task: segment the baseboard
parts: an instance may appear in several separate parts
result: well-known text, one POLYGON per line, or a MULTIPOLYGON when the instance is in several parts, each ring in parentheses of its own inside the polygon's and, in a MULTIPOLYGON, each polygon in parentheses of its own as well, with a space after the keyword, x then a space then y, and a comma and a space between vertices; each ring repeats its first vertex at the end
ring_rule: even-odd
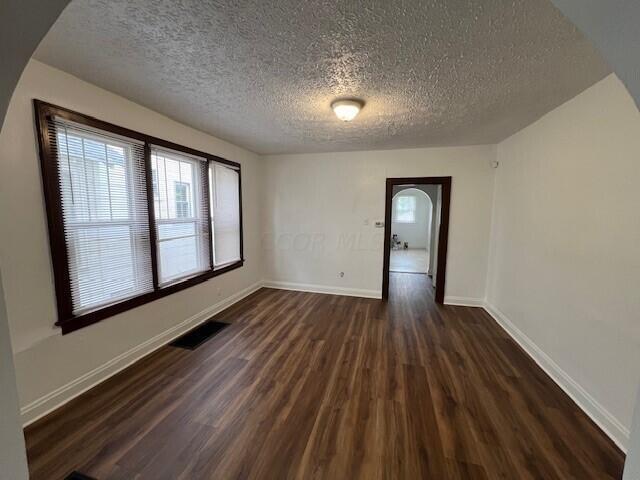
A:
POLYGON ((306 284, 300 283, 265 280, 262 286, 270 288, 317 293, 322 293, 326 294, 350 296, 368 298, 381 299, 381 290, 372 290, 348 288, 332 286, 328 286, 313 284, 306 284))
POLYGON ((544 352, 525 334, 520 330, 498 309, 492 305, 485 302, 484 308, 496 321, 527 353, 551 378, 602 430, 625 454, 629 440, 630 432, 622 423, 594 398, 576 381, 557 364, 544 352))
POLYGON ((445 296, 444 301, 445 305, 459 306, 480 307, 484 307, 484 300, 470 297, 445 296))
POLYGON ((26 405, 21 408, 22 421, 25 427, 39 419, 136 362, 145 356, 165 345, 189 330, 256 291, 263 286, 263 282, 259 281, 248 287, 188 318, 180 323, 127 351, 76 379, 26 405))

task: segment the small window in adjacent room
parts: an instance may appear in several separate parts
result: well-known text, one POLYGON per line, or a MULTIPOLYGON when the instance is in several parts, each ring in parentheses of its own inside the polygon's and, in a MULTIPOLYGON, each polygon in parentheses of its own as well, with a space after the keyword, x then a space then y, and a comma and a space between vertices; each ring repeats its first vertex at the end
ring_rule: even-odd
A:
POLYGON ((407 195, 397 197, 395 204, 394 217, 393 221, 397 223, 416 223, 416 200, 415 196, 407 195))
POLYGON ((39 101, 34 101, 48 221, 59 325, 65 334, 108 317, 200 283, 243 265, 240 164, 39 101))
POLYGON ((190 215, 191 208, 190 187, 190 183, 180 182, 175 182, 176 214, 178 218, 188 218, 190 215))

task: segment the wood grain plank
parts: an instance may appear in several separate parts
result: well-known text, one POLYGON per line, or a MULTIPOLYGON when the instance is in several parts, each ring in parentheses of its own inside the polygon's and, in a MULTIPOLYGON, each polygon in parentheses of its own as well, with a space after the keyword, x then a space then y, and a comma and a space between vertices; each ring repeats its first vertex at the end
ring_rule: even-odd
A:
POLYGON ((391 274, 389 301, 263 289, 219 314, 215 319, 233 324, 193 352, 166 346, 25 429, 31 479, 59 480, 74 469, 100 479, 216 479, 220 478, 279 479, 620 479, 625 456, 482 309, 436 305, 426 275, 391 274))

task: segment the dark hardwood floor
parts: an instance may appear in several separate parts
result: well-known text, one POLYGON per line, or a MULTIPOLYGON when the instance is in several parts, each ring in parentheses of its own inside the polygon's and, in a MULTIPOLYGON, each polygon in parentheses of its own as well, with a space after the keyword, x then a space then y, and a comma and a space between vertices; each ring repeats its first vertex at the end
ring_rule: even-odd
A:
POLYGON ((435 305, 425 275, 391 274, 390 303, 369 299, 263 289, 216 317, 234 324, 193 352, 166 346, 26 429, 31 479, 61 479, 74 469, 99 479, 356 479, 620 479, 624 456, 482 309, 435 305))

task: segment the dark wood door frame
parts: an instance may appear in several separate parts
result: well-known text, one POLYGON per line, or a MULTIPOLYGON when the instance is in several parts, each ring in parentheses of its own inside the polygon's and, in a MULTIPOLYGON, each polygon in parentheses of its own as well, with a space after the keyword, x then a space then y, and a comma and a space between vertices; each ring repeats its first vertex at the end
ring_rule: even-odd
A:
POLYGON ((384 301, 388 299, 389 291, 390 247, 393 190, 393 186, 406 185, 438 185, 442 186, 441 213, 437 258, 437 262, 435 301, 439 303, 444 303, 447 250, 448 240, 451 186, 452 177, 422 177, 386 178, 385 207, 384 243, 382 297, 384 301))

